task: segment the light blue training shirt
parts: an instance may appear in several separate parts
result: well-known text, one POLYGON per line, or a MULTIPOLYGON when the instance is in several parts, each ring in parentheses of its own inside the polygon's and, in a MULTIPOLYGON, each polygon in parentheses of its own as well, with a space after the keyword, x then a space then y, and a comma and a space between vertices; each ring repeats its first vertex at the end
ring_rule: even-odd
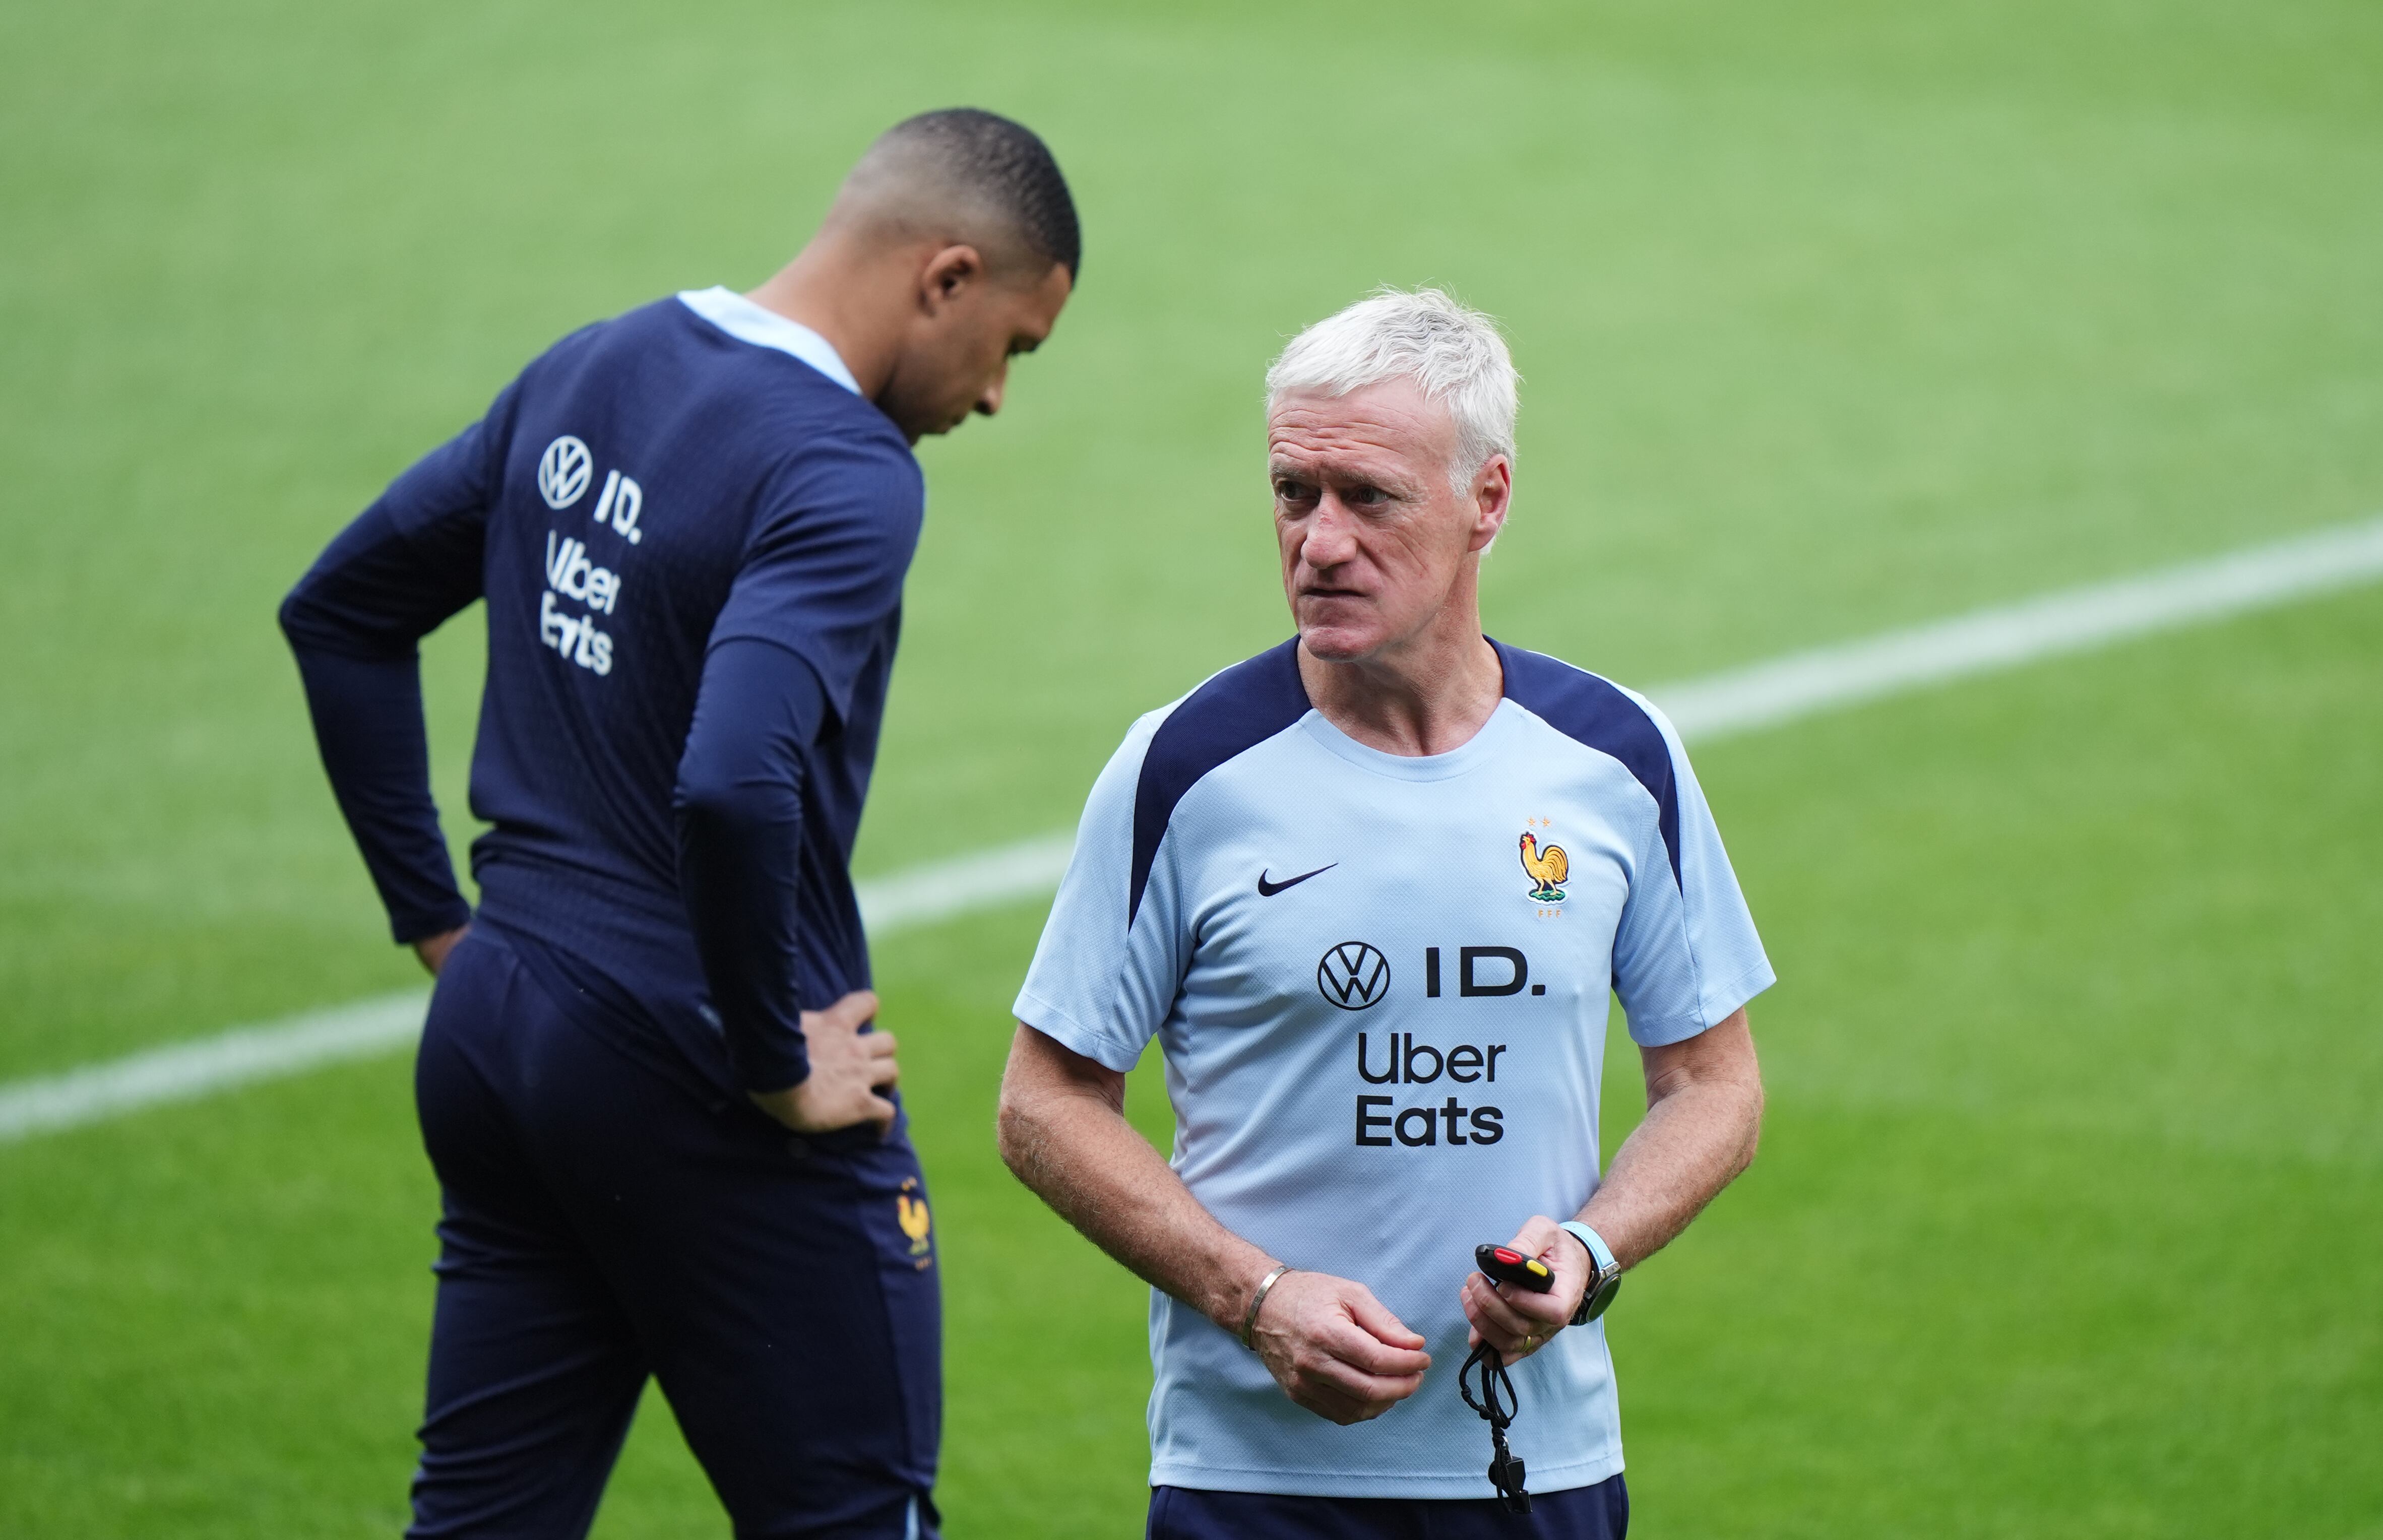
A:
MULTIPOLYGON (((1130 1069, 1154 1035, 1161 1042, 1177 1128, 1170 1164, 1226 1226, 1293 1265, 1359 1280, 1426 1342, 1433 1364, 1419 1392, 1376 1421, 1342 1428, 1295 1405, 1233 1335, 1156 1290, 1150 1310, 1152 1485, 1265 1493, 1451 1498, 1489 1497, 1487 1431, 1454 1383, 1468 1350, 1459 1293, 1477 1242, 1504 1242, 1532 1214, 1570 1219, 1599 1186, 1599 1092, 1610 990, 1641 1045, 1673 1043, 1717 1025, 1774 979, 1705 800, 1671 724, 1644 698, 1551 658, 1499 644, 1505 697, 1470 742, 1437 757, 1397 757, 1354 742, 1309 705, 1290 642, 1238 665, 1136 723, 1092 790, 1071 860, 1015 1009, 1020 1021, 1114 1070, 1130 1069)), ((1513 1369, 1522 1408, 1511 1438, 1537 1491, 1600 1482, 1624 1467, 1611 1364, 1600 1324, 1568 1330, 1513 1369)))

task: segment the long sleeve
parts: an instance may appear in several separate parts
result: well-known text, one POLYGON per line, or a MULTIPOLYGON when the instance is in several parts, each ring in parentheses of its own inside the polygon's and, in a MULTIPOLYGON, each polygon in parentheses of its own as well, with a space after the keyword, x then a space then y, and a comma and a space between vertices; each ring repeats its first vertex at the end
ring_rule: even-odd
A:
POLYGON ((738 1078, 750 1090, 775 1090, 798 1083, 809 1074, 796 965, 796 893, 805 806, 804 756, 831 718, 830 703, 813 669, 786 648, 752 638, 719 642, 709 654, 673 796, 681 885, 699 956, 738 1078))
POLYGON ((279 622, 296 657, 325 769, 400 942, 410 942, 464 924, 471 911, 456 882, 431 791, 418 662, 418 640, 480 596, 487 512, 498 455, 488 443, 506 400, 500 397, 498 411, 414 466, 336 538, 280 606, 279 622))

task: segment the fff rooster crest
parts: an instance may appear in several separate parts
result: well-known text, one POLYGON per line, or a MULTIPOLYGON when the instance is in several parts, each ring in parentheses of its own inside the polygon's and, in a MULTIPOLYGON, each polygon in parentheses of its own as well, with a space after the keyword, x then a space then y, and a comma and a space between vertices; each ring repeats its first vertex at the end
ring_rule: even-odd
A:
POLYGON ((916 1177, 904 1178, 896 1197, 896 1215, 900 1229, 909 1241, 909 1250, 921 1271, 930 1265, 932 1247, 930 1237, 932 1223, 929 1207, 922 1193, 915 1201, 910 1194, 920 1185, 916 1177))
POLYGON ((1521 864, 1534 883, 1528 895, 1533 901, 1545 904, 1562 902, 1566 896, 1562 885, 1569 876, 1569 859, 1562 847, 1550 844, 1541 848, 1535 834, 1527 832, 1520 835, 1519 845, 1521 864))

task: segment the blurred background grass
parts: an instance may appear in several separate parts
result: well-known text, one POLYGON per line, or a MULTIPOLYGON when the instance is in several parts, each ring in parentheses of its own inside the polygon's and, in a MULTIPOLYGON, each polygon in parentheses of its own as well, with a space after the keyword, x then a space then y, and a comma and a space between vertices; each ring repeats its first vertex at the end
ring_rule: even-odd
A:
MULTIPOLYGON (((28 1074, 405 982, 316 768, 271 607, 336 527, 562 331, 683 286, 755 283, 797 245, 850 157, 907 112, 964 101, 1018 115, 1050 138, 1085 211, 1085 279, 1053 343, 1020 368, 1005 417, 925 447, 931 512, 861 867, 881 871, 1062 826, 1130 716, 1286 633, 1265 524, 1257 376, 1288 333, 1379 282, 1442 281, 1507 321, 1525 379, 1520 501, 1486 585, 1491 630, 1639 684, 2372 512, 2382 483, 2383 11, 2361 3, 1224 6, 1148 15, 1105 6, 97 4, 0 13, 0 1073, 28 1074)), ((2383 618, 2371 593, 1716 746, 1698 760, 1785 983, 1756 1010, 1775 1099, 1763 1164, 1633 1286, 1612 1327, 1644 1533, 2383 1535, 2382 1039, 2363 975, 2383 910, 2383 618)), ((53 1534, 365 1534, 399 1523, 427 1301, 432 1195, 393 1060, 0 1152, 0 1532, 53 1534)), ((940 1203, 952 1346, 946 1499, 956 1535, 1130 1534, 1142 1479, 1140 1289, 1064 1234, 992 1162, 987 1126, 1010 997, 1040 918, 1031 906, 890 941, 878 959, 940 1203)), ((643 1418, 600 1531, 624 1537, 717 1525, 699 1479, 659 1413, 643 1418)), ((480 651, 469 619, 429 649, 438 782, 457 836, 480 651)), ((1635 1107, 1635 1065, 1609 1076, 1609 1145, 1635 1107)))

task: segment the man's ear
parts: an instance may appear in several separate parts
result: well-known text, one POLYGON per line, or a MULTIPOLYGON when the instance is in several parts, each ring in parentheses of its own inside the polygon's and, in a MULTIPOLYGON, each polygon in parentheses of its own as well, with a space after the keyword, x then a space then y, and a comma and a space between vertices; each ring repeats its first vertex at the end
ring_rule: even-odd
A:
POLYGON ((920 272, 919 290, 920 307, 926 314, 934 315, 973 286, 984 281, 986 265, 977 249, 965 243, 945 246, 932 254, 920 272))
POLYGON ((1475 522, 1469 550, 1485 551, 1502 531, 1513 496, 1511 464, 1504 454, 1495 455, 1475 477, 1472 487, 1475 522))

